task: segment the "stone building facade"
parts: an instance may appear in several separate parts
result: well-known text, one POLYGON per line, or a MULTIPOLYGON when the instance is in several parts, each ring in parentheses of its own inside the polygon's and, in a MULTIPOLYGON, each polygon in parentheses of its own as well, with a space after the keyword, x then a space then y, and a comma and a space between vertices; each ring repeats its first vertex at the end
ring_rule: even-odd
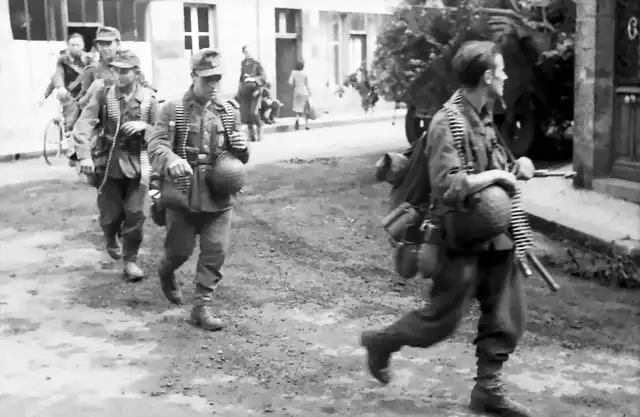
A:
POLYGON ((577 2, 575 114, 574 165, 577 175, 574 181, 577 187, 591 189, 624 199, 640 203, 640 5, 640 0, 586 0, 577 2))
POLYGON ((146 78, 159 90, 160 97, 169 99, 179 96, 190 83, 189 56, 200 48, 215 47, 224 55, 226 74, 221 84, 222 96, 234 96, 237 90, 243 45, 248 45, 254 56, 262 63, 271 84, 271 93, 285 103, 284 117, 290 115, 292 96, 288 78, 297 60, 304 60, 314 99, 314 105, 318 112, 343 113, 353 107, 358 110, 355 91, 353 100, 341 98, 334 92, 345 76, 356 70, 362 61, 371 64, 376 44, 376 37, 395 1, 385 0, 185 0, 0 0, 0 42, 3 52, 0 57, 0 154, 32 152, 42 149, 43 127, 56 110, 46 106, 41 109, 38 104, 53 73, 59 51, 64 48, 67 34, 81 32, 90 43, 97 27, 103 24, 116 27, 121 31, 125 45, 139 53, 146 78))

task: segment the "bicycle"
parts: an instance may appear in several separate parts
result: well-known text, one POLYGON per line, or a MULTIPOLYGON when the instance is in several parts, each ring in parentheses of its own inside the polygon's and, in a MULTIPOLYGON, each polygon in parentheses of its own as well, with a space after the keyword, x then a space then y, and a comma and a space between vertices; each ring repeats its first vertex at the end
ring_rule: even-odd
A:
POLYGON ((43 138, 43 157, 46 163, 51 166, 55 163, 53 162, 63 156, 66 160, 71 138, 70 135, 71 132, 67 132, 65 128, 65 122, 61 103, 58 103, 58 114, 48 121, 45 126, 43 138))

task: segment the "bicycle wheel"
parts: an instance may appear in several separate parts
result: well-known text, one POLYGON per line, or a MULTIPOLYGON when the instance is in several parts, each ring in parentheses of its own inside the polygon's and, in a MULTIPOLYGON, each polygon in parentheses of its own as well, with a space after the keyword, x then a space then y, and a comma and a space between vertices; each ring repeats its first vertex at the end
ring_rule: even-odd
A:
POLYGON ((46 124, 44 132, 44 137, 43 158, 48 165, 53 165, 54 158, 59 158, 62 153, 62 145, 64 137, 63 138, 64 132, 63 127, 58 119, 52 119, 46 124))

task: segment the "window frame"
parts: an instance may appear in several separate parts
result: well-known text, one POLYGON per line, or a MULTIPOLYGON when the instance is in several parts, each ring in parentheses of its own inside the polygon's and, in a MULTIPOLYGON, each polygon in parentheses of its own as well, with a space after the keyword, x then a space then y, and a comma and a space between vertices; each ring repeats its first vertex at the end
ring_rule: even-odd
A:
POLYGON ((192 55, 201 49, 199 43, 199 38, 205 35, 209 37, 209 48, 217 48, 217 12, 215 4, 189 3, 183 3, 183 11, 188 8, 190 11, 189 19, 191 27, 191 31, 187 32, 183 26, 183 43, 188 36, 191 40, 191 48, 190 50, 184 47, 185 53, 189 50, 192 55), (198 15, 198 9, 206 9, 207 11, 209 27, 209 31, 200 31, 198 15))
MULTIPOLYGON (((32 32, 31 15, 29 9, 29 0, 21 0, 26 20, 26 39, 15 39, 13 36, 13 22, 11 12, 9 14, 9 21, 12 31, 12 40, 23 40, 37 42, 44 42, 61 41, 51 35, 57 32, 52 27, 52 21, 58 17, 51 17, 50 2, 59 2, 61 10, 60 22, 65 40, 68 35, 68 27, 92 27, 104 25, 104 4, 105 0, 82 0, 81 7, 81 11, 84 21, 78 22, 70 20, 68 10, 69 4, 67 0, 35 0, 43 2, 44 8, 44 12, 46 40, 32 40, 32 32), (97 17, 95 21, 86 21, 86 14, 87 8, 85 2, 96 1, 97 17)), ((121 30, 121 18, 120 7, 123 2, 133 2, 133 13, 132 17, 133 33, 133 42, 144 42, 145 40, 138 30, 139 26, 138 5, 143 2, 137 0, 106 0, 117 4, 117 22, 116 29, 121 30)), ((55 21, 53 24, 55 26, 59 23, 55 21)), ((146 15, 141 17, 146 20, 146 15)))

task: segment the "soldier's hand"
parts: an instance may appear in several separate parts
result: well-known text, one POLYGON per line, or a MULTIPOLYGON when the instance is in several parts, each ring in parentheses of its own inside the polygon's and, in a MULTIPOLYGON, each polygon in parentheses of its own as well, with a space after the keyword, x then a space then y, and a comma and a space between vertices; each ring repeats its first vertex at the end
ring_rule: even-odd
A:
POLYGON ((79 161, 80 171, 80 173, 87 175, 91 175, 94 174, 95 170, 95 166, 93 161, 91 158, 87 158, 79 161))
POLYGON ((505 189, 509 195, 513 196, 515 194, 517 187, 517 181, 516 177, 513 173, 506 171, 500 171, 498 176, 496 180, 496 183, 505 189))
POLYGON ((122 133, 128 136, 144 131, 146 129, 147 125, 145 122, 141 121, 129 121, 122 125, 121 129, 122 133))
POLYGON ((535 173, 535 168, 533 163, 530 158, 524 157, 520 157, 516 162, 514 168, 514 175, 519 179, 526 180, 532 179, 535 173))
POLYGON ((229 143, 231 147, 232 148, 238 150, 246 150, 248 146, 248 139, 246 134, 242 132, 234 132, 229 138, 229 143))
POLYGON ((186 160, 182 159, 178 159, 170 164, 168 168, 169 174, 174 177, 180 177, 188 175, 193 175, 193 171, 191 166, 186 160))

